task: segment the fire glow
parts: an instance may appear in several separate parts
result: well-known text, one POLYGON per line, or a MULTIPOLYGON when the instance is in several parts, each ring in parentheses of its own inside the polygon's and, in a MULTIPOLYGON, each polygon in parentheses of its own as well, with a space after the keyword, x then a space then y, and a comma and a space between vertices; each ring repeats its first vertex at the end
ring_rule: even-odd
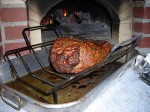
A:
POLYGON ((65 18, 67 15, 67 11, 65 9, 63 15, 65 18))

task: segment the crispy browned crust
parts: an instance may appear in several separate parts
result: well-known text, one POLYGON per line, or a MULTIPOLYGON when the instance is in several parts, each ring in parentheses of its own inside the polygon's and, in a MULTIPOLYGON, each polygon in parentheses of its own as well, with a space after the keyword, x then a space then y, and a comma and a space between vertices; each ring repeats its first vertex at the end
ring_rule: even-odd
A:
POLYGON ((106 41, 94 42, 87 40, 82 40, 75 38, 57 38, 53 45, 52 46, 50 52, 51 56, 50 58, 53 66, 55 70, 61 73, 77 73, 82 71, 96 64, 101 62, 106 56, 110 51, 112 46, 111 45, 111 44, 106 41))

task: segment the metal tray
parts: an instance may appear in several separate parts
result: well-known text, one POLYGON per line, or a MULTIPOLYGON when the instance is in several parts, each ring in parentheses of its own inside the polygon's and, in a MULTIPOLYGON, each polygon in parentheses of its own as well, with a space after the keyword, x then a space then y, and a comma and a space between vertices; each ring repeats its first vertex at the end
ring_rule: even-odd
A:
MULTIPOLYGON (((66 103, 60 104, 53 104, 43 103, 32 98, 18 91, 7 86, 6 83, 10 81, 14 80, 10 72, 8 63, 2 63, 0 67, 1 69, 0 73, 1 79, 0 77, 1 89, 1 97, 4 102, 12 107, 17 110, 19 110, 22 108, 23 108, 30 112, 48 112, 46 111, 55 112, 83 112, 92 101, 99 95, 103 93, 112 82, 112 81, 116 79, 123 70, 129 67, 132 61, 130 61, 118 70, 117 70, 113 73, 110 76, 110 74, 106 77, 101 80, 99 84, 98 84, 92 89, 88 92, 82 97, 74 101, 66 103)), ((18 59, 15 59, 14 62, 22 74, 26 74, 24 70, 19 68, 22 68, 16 60, 18 59)), ((36 70, 36 67, 32 67, 35 68, 36 70)))
MULTIPOLYGON (((109 63, 113 62, 118 59, 132 51, 133 51, 142 35, 134 35, 132 38, 116 45, 111 49, 111 51, 100 64, 97 64, 89 68, 82 72, 75 74, 65 75, 67 74, 60 74, 50 69, 45 68, 50 65, 49 60, 49 52, 48 52, 50 47, 53 43, 53 41, 46 42, 41 44, 31 45, 25 36, 24 35, 27 45, 27 47, 16 49, 6 52, 5 56, 4 57, 6 61, 6 62, 2 63, 1 66, 0 78, 1 88, 1 97, 3 101, 12 107, 18 110, 20 110, 22 107, 33 112, 43 112, 47 111, 58 112, 67 112, 71 111, 74 112, 78 111, 79 112, 83 111, 86 107, 99 93, 105 86, 102 82, 104 82, 106 78, 106 77, 101 81, 93 88, 85 94, 82 97, 70 102, 59 104, 58 103, 58 97, 57 92, 67 87, 88 76, 92 73, 99 70, 100 69, 105 65, 109 63), (14 81, 19 80, 20 82, 24 82, 25 85, 30 87, 35 90, 45 95, 52 95, 55 104, 52 104, 44 102, 38 101, 6 85, 9 81, 14 81), (28 74, 44 83, 48 84, 49 85, 53 87, 48 92, 42 91, 42 88, 39 89, 29 84, 32 84, 30 83, 26 83, 26 81, 21 78, 28 74), (48 73, 64 79, 65 80, 58 84, 55 84, 44 79, 35 74, 34 72, 41 69, 48 73), (27 50, 32 53, 23 56, 22 57, 21 52, 25 51, 27 50), (13 59, 8 58, 13 54, 15 54, 17 58, 13 59), (37 51, 35 50, 38 49, 41 48, 41 50, 37 51), (73 110, 71 109, 74 108, 73 110)), ((107 77, 107 79, 109 85, 109 81, 107 77)))

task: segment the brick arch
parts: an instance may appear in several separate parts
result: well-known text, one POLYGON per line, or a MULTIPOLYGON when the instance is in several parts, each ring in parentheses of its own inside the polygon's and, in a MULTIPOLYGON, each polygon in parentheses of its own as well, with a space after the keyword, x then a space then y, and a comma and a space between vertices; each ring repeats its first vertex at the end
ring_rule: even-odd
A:
MULTIPOLYGON (((108 12, 110 15, 113 22, 112 27, 112 36, 114 41, 119 42, 123 40, 124 40, 125 37, 130 37, 132 32, 132 1, 130 0, 119 0, 121 1, 115 0, 97 0, 93 0, 96 2, 100 4, 104 7, 105 7, 108 12), (127 9, 122 8, 124 7, 125 5, 127 9), (126 28, 125 30, 123 29, 126 28), (124 20, 125 19, 127 20, 124 20)), ((29 0, 27 3, 29 8, 28 12, 29 16, 29 25, 31 26, 35 26, 40 25, 40 22, 44 16, 45 16, 49 9, 50 9, 59 3, 60 3, 64 0, 57 0, 53 1, 53 0, 49 3, 49 0, 42 0, 44 1, 36 0, 29 0), (34 7, 32 6, 34 3, 36 7, 34 7)), ((34 35, 33 33, 33 37, 36 37, 36 35, 41 35, 41 32, 38 32, 34 35)), ((37 39, 33 39, 33 43, 37 41, 37 39)), ((32 38, 32 33, 31 36, 32 38)), ((41 41, 40 39, 39 41, 41 41)))

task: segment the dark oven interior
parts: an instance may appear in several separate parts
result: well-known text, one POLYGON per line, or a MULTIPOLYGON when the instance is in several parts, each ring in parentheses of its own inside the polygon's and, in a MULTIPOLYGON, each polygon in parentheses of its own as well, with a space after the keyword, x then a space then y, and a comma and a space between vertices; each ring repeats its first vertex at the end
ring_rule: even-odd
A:
MULTIPOLYGON (((63 35, 65 36, 68 35, 76 35, 88 38, 97 38, 95 37, 104 38, 109 38, 111 37, 112 21, 111 17, 107 10, 100 4, 99 5, 96 1, 86 0, 81 0, 83 1, 77 0, 71 0, 73 1, 64 0, 55 6, 50 9, 43 18, 41 22, 42 25, 55 24, 60 25, 61 30, 63 35)), ((42 31, 42 37, 43 41, 50 39, 49 37, 53 37, 49 31, 42 31)))

